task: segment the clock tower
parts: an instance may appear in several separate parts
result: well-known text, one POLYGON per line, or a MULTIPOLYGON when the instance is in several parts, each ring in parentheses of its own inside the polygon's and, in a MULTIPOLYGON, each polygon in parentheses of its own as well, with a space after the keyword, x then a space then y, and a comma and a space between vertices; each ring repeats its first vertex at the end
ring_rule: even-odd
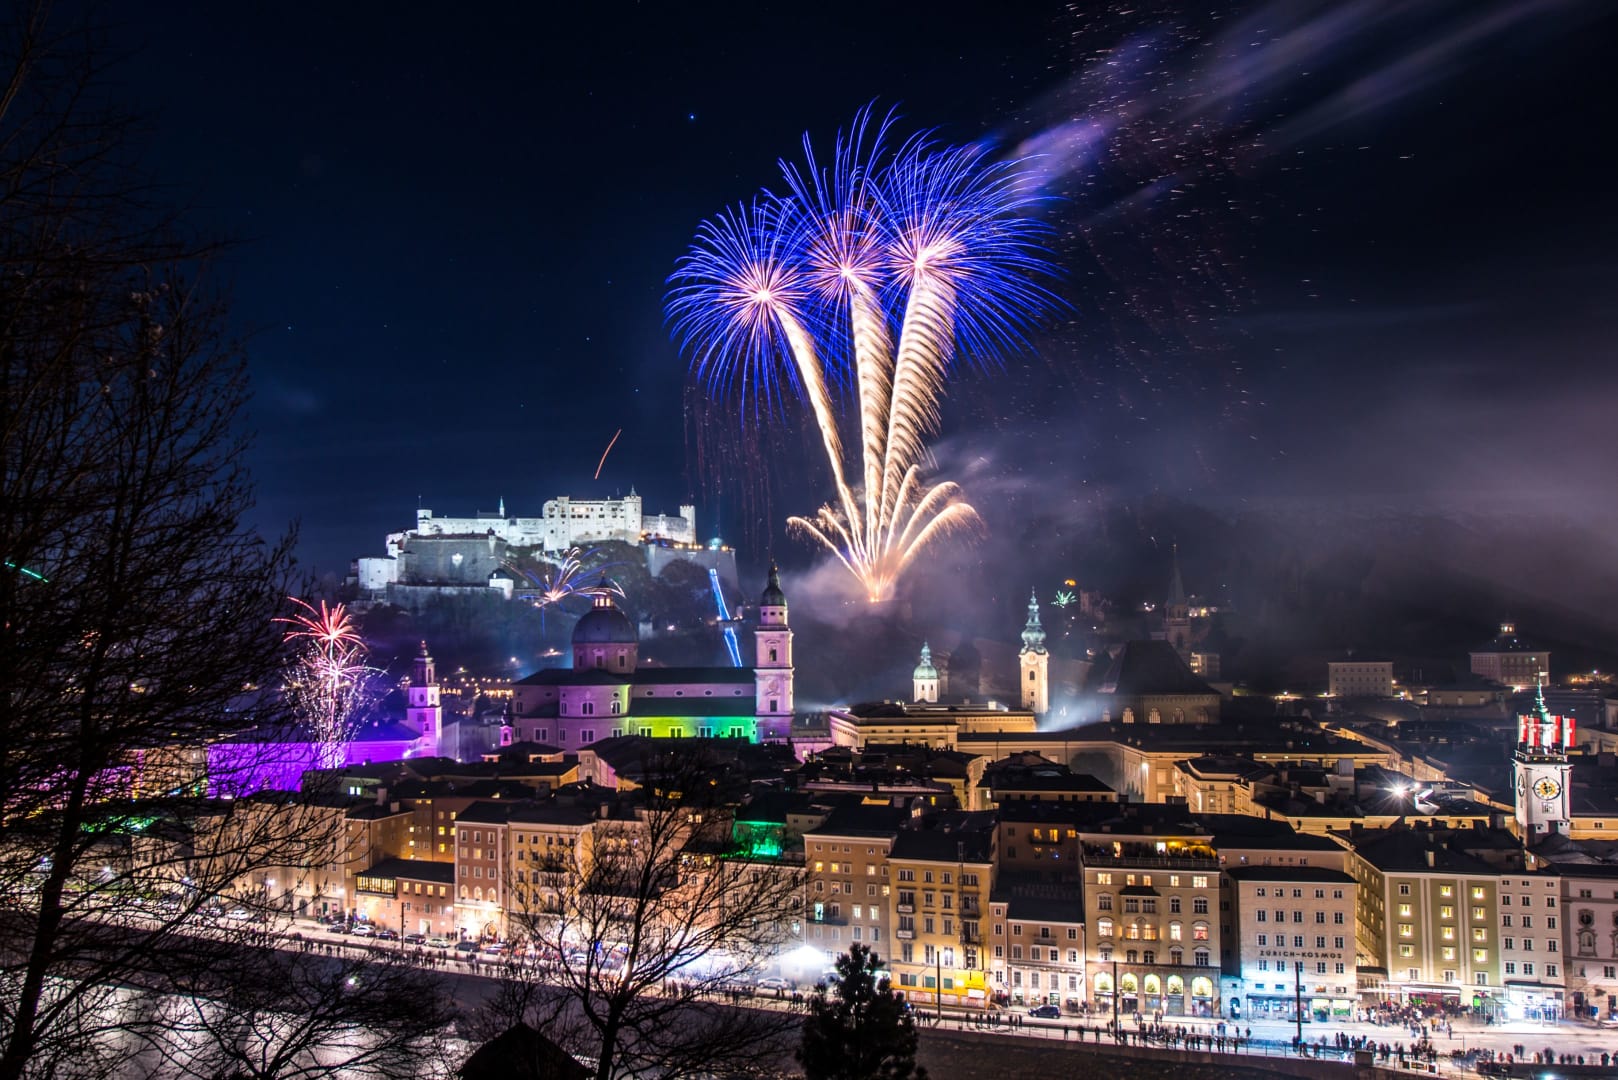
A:
POLYGON ((1519 716, 1519 739, 1514 754, 1515 793, 1515 816, 1521 838, 1530 847, 1550 835, 1567 834, 1571 818, 1569 750, 1573 744, 1576 723, 1573 717, 1552 716, 1545 705, 1541 683, 1533 712, 1519 716))
POLYGON ((755 713, 758 742, 784 742, 790 738, 793 709, 793 693, 792 632, 788 625, 786 599, 780 585, 778 569, 772 564, 758 610, 758 625, 755 631, 755 713))

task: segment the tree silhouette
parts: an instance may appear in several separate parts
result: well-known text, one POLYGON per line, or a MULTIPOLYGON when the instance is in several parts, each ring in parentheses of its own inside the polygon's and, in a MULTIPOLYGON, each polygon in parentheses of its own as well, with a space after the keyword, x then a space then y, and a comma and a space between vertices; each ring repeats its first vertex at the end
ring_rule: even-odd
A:
POLYGON ((890 988, 888 978, 878 976, 878 959, 872 951, 857 944, 835 962, 837 977, 818 987, 810 1002, 810 1015, 803 1028, 802 1042, 797 1056, 808 1080, 926 1080, 926 1071, 915 1064, 918 1036, 908 1004, 890 988))

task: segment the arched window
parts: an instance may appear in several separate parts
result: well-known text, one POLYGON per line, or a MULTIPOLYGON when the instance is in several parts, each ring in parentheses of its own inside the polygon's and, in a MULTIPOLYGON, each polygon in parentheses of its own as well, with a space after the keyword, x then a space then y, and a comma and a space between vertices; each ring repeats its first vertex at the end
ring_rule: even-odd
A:
POLYGON ((1169 950, 1169 961, 1171 965, 1180 966, 1183 964, 1183 950, 1178 947, 1174 947, 1169 950))
POLYGON ((1028 674, 1028 681, 1032 682, 1035 681, 1035 672, 1031 669, 1028 674))
POLYGON ((462 884, 459 889, 459 898, 463 900, 468 899, 469 894, 467 885, 462 884))
POLYGON ((1155 952, 1154 950, 1145 950, 1143 954, 1143 964, 1151 965, 1156 963, 1155 952))
POLYGON ((1197 949, 1194 953, 1194 965, 1200 967, 1204 967, 1209 966, 1210 953, 1205 949, 1197 949))
POLYGON ((581 704, 580 711, 581 715, 589 716, 594 714, 594 703, 590 701, 586 701, 581 704))
POLYGON ((777 662, 777 649, 774 647, 770 647, 768 655, 770 662, 777 662))
POLYGON ((1193 924, 1193 938, 1197 941, 1205 941, 1209 940, 1209 925, 1205 922, 1199 922, 1193 924))
POLYGON ((1168 927, 1168 938, 1172 941, 1178 941, 1182 940, 1182 924, 1177 921, 1171 921, 1168 927))
POLYGON ((1113 921, 1109 918, 1100 918, 1097 924, 1097 934, 1101 937, 1109 937, 1113 936, 1113 921))
POLYGON ((615 697, 610 706, 610 713, 617 716, 620 712, 620 703, 615 697))
POLYGON ((481 902, 483 898, 482 890, 480 886, 473 889, 473 897, 474 901, 481 902))

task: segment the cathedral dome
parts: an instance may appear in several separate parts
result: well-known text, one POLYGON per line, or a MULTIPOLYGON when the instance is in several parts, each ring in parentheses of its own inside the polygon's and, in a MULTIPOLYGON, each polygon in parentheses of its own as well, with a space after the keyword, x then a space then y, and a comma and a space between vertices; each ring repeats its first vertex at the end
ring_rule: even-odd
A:
POLYGON ((639 641, 636 630, 627 616, 614 605, 610 597, 598 596, 595 600, 595 606, 581 618, 573 630, 572 645, 607 644, 635 644, 639 641))
POLYGON ((913 679, 920 680, 936 680, 939 676, 938 672, 932 661, 931 652, 928 643, 924 642, 920 655, 920 661, 913 671, 913 679))

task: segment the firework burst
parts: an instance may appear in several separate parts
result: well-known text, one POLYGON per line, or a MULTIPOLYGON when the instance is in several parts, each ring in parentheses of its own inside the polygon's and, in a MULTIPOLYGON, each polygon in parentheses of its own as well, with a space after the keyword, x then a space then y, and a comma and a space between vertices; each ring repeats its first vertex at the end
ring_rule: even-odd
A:
POLYGON ((929 483, 923 474, 928 438, 938 430, 939 408, 951 366, 961 356, 992 367, 1006 350, 1022 346, 1022 332, 1054 299, 1036 280, 1049 269, 1039 242, 1045 229, 1030 213, 1037 199, 1018 162, 995 162, 983 147, 943 147, 920 135, 888 150, 892 114, 875 121, 868 107, 838 139, 830 162, 819 162, 806 136, 804 166, 782 164, 788 195, 764 194, 705 223, 671 279, 668 309, 696 375, 714 392, 735 394, 770 411, 784 390, 804 400, 816 422, 836 496, 811 516, 791 516, 788 525, 827 548, 856 577, 871 602, 885 601, 916 556, 945 534, 977 528, 981 520, 953 482, 929 483), (846 468, 834 391, 851 383, 858 416, 859 468, 846 468))
POLYGON ((547 608, 561 604, 569 598, 578 597, 593 601, 598 596, 624 597, 624 590, 606 575, 614 564, 593 562, 597 552, 594 548, 588 551, 575 547, 562 554, 559 561, 547 564, 544 570, 535 570, 507 563, 508 567, 523 576, 531 586, 518 592, 520 598, 530 601, 543 612, 547 608))
POLYGON ((344 747, 352 733, 353 724, 373 691, 372 669, 365 664, 367 649, 344 604, 329 605, 323 600, 318 608, 300 599, 290 598, 301 610, 274 621, 290 626, 283 639, 297 648, 287 673, 286 688, 300 717, 309 725, 321 750, 321 767, 341 766, 344 747))

